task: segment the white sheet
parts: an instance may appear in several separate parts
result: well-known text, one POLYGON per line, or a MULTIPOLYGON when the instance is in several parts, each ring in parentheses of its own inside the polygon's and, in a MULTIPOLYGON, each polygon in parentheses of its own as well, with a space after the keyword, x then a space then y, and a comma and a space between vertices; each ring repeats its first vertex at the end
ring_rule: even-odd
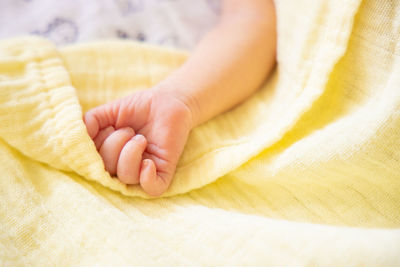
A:
POLYGON ((220 0, 91 0, 61 0, 57 1, 51 0, 0 0, 0 39, 29 34, 36 34, 47 38, 60 45, 103 39, 126 38, 157 44, 189 49, 193 48, 206 31, 210 29, 217 21, 219 12, 220 0))

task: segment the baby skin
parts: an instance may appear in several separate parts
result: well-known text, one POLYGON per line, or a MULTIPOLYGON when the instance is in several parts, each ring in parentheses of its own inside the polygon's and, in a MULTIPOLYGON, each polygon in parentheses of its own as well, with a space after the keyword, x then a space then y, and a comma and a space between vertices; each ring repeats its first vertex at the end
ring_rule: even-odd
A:
POLYGON ((160 83, 149 89, 133 93, 123 98, 89 110, 83 117, 89 135, 93 140, 104 162, 106 170, 125 184, 139 184, 148 195, 160 196, 167 190, 173 178, 178 161, 181 155, 190 132, 194 127, 235 106, 247 98, 259 88, 272 69, 275 61, 276 39, 276 26, 273 0, 224 0, 222 4, 222 13, 219 23, 205 36, 185 63, 160 83))

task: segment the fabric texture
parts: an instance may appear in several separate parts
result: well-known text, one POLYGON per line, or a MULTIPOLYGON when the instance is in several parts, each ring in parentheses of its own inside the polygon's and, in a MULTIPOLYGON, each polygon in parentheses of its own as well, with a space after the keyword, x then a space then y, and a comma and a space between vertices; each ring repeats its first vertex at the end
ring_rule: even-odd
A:
POLYGON ((281 266, 293 265, 354 266, 400 266, 400 34, 400 4, 394 1, 276 1, 278 20, 278 65, 272 76, 257 93, 241 105, 197 127, 190 135, 171 187, 161 198, 149 199, 138 186, 126 186, 108 175, 82 121, 82 111, 137 90, 144 90, 155 84, 185 61, 187 53, 130 42, 116 41, 77 45, 58 49, 46 40, 37 38, 12 39, 0 42, 0 207, 0 264, 7 266, 89 266, 93 265, 114 266, 185 265, 214 266, 224 265, 281 266))
POLYGON ((217 21, 220 8, 220 0, 105 0, 88 1, 84 0, 62 0, 58 1, 48 0, 1 0, 0 5, 0 25, 4 25, 0 29, 0 38, 9 38, 28 34, 32 34, 44 37, 59 45, 67 45, 79 42, 84 42, 108 39, 127 39, 141 41, 148 43, 176 47, 182 49, 192 49, 199 40, 217 21), (17 23, 9 23, 17 18, 17 23))

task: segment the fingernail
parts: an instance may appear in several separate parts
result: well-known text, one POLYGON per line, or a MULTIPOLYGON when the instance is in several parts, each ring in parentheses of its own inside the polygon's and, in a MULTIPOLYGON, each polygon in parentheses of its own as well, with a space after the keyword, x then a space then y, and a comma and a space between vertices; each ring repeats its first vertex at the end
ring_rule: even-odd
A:
POLYGON ((121 130, 133 132, 134 130, 130 127, 124 127, 119 129, 121 129, 121 130))
POLYGON ((149 164, 147 160, 143 160, 143 164, 142 162, 143 166, 141 167, 146 168, 147 168, 149 164))
POLYGON ((146 138, 144 136, 140 134, 136 134, 133 138, 133 140, 141 140, 142 138, 142 140, 146 138))
POLYGON ((152 160, 148 159, 144 159, 146 160, 143 160, 144 164, 145 167, 149 167, 151 163, 149 162, 152 160))

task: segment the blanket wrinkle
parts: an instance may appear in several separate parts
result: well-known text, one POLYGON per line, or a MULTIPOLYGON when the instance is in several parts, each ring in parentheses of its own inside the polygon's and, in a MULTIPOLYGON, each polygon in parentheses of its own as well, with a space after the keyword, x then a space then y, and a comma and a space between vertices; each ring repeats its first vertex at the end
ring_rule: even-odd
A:
POLYGON ((57 48, 47 40, 35 37, 0 40, 0 265, 20 266, 33 265, 89 266, 93 265, 150 266, 158 265, 238 266, 249 265, 400 266, 400 75, 399 15, 400 3, 382 0, 320 1, 305 0, 297 1, 276 1, 278 24, 278 67, 262 88, 241 105, 193 129, 177 168, 173 183, 161 198, 150 198, 137 186, 125 186, 107 173, 82 120, 82 114, 91 108, 139 90, 145 90, 157 83, 182 64, 188 56, 186 52, 127 41, 107 41, 57 48))

